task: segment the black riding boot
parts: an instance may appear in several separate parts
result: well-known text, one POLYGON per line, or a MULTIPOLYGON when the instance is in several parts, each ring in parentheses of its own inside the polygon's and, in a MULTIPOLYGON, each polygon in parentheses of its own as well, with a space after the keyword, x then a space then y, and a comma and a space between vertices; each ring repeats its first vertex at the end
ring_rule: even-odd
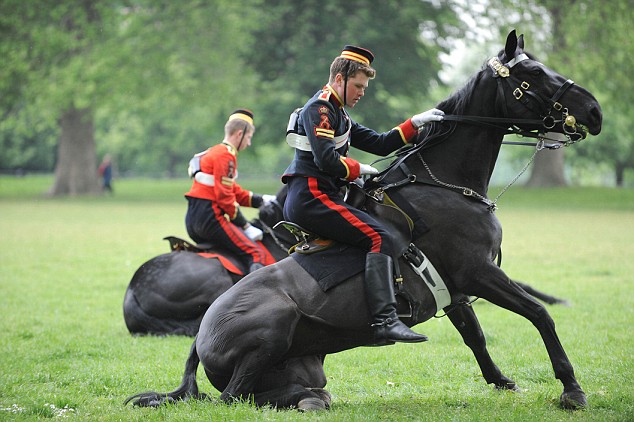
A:
POLYGON ((393 267, 392 258, 388 255, 380 253, 368 253, 366 258, 365 277, 365 288, 369 309, 373 317, 373 325, 376 345, 392 344, 396 342, 421 342, 429 340, 426 336, 414 332, 397 318, 396 303, 393 284, 393 267))

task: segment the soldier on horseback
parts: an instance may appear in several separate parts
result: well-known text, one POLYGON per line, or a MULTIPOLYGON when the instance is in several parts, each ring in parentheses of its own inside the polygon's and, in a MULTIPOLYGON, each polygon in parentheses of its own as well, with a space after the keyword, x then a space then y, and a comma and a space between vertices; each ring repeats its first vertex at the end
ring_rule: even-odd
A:
POLYGON ((255 241, 262 239, 262 231, 248 222, 240 210, 240 206, 244 206, 257 208, 274 199, 274 195, 260 195, 242 188, 236 181, 238 175, 237 154, 249 146, 255 129, 252 111, 244 109, 238 109, 231 114, 225 125, 225 135, 222 142, 194 156, 190 162, 189 173, 193 180, 191 188, 185 195, 188 201, 188 208, 185 220, 188 233, 192 240, 199 243, 205 243, 223 247, 245 261, 250 273, 264 266, 264 253, 255 241))
POLYGON ((361 247, 367 251, 365 271, 365 291, 370 311, 373 317, 373 327, 377 344, 391 344, 395 342, 419 342, 427 340, 426 336, 414 332, 399 320, 396 313, 393 280, 393 248, 391 235, 383 225, 368 214, 345 203, 340 188, 362 175, 377 174, 378 170, 367 164, 362 164, 348 156, 349 146, 378 155, 385 156, 406 144, 425 123, 443 120, 442 110, 432 109, 412 117, 388 132, 378 133, 353 121, 346 112, 345 106, 354 107, 364 94, 370 79, 374 78, 376 72, 370 65, 375 57, 368 49, 347 45, 331 64, 329 82, 311 98, 289 123, 290 133, 286 140, 295 150, 295 156, 281 179, 289 188, 284 208, 285 218, 321 236, 361 247))

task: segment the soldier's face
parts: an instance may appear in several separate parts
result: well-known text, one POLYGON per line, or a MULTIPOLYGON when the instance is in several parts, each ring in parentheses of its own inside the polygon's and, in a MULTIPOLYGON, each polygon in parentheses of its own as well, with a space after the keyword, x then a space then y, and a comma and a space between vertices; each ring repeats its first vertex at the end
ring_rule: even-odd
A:
MULTIPOLYGON (((369 83, 370 78, 362 72, 357 72, 354 76, 348 79, 346 92, 345 105, 353 108, 364 95, 369 83)), ((342 75, 338 74, 336 80, 338 87, 338 93, 343 99, 344 91, 344 79, 342 75)))

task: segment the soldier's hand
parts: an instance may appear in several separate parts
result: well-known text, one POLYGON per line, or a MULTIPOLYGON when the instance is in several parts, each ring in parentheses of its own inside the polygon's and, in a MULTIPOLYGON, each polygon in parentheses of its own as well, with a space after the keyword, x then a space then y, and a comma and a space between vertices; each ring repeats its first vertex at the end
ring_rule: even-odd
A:
POLYGON ((379 171, 375 168, 370 165, 366 164, 361 164, 360 162, 360 175, 374 175, 379 173, 379 171))
POLYGON ((276 196, 274 195, 263 194, 262 197, 263 201, 263 205, 266 206, 270 204, 276 200, 276 196))
POLYGON ((246 235, 250 240, 254 241, 258 241, 263 239, 263 231, 254 226, 250 224, 244 229, 245 236, 246 235))
POLYGON ((434 108, 421 113, 416 115, 411 118, 412 124, 418 129, 426 123, 443 120, 444 112, 441 110, 434 108))

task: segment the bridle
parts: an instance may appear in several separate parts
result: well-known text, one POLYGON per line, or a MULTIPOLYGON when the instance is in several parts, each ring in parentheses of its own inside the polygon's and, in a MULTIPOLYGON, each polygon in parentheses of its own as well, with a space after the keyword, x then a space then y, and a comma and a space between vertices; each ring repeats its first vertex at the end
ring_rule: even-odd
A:
MULTIPOLYGON (((504 65, 497 56, 488 60, 487 64, 497 82, 496 106, 500 115, 505 117, 492 117, 453 115, 445 115, 443 120, 461 122, 502 129, 507 134, 512 134, 539 139, 542 148, 556 149, 564 145, 566 146, 584 139, 587 131, 577 123, 576 119, 560 101, 565 92, 575 84, 568 78, 550 98, 533 89, 527 81, 523 81, 511 74, 511 69, 516 65, 530 58, 522 52, 504 65), (509 87, 513 97, 529 110, 538 115, 541 119, 526 119, 508 118, 508 112, 506 104, 505 87, 509 87), (544 133, 553 131, 557 126, 561 124, 561 131, 565 134, 566 140, 548 138, 544 133), (536 131, 522 129, 521 126, 528 126, 542 128, 536 131), (553 115, 557 113, 561 114, 559 118, 553 115), (583 129, 578 132, 578 128, 583 129)), ((534 145, 538 144, 519 142, 503 142, 507 144, 534 145)))

